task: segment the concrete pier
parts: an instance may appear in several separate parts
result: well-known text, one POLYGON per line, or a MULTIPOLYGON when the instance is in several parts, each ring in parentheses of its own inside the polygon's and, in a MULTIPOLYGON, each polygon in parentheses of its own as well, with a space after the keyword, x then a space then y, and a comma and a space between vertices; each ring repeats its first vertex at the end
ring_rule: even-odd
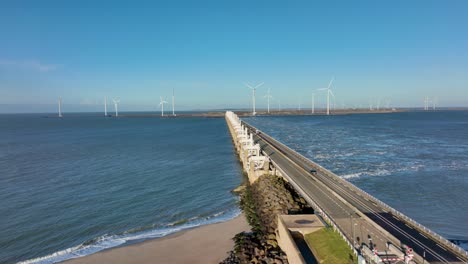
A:
POLYGON ((259 144, 255 144, 253 138, 253 133, 243 126, 238 116, 232 112, 226 112, 226 119, 233 141, 237 153, 242 164, 244 171, 247 173, 250 184, 254 183, 259 177, 265 174, 269 174, 278 175, 278 173, 271 165, 269 157, 261 153, 261 149, 259 144))
POLYGON ((378 263, 389 257, 387 253, 382 254, 382 250, 390 243, 398 248, 405 255, 395 254, 396 258, 405 263, 468 263, 468 252, 434 232, 333 173, 295 151, 263 132, 243 121, 232 112, 226 112, 226 119, 237 152, 251 183, 255 182, 259 176, 267 173, 282 176, 313 208, 316 214, 335 230, 340 235, 359 258, 370 263, 378 263), (370 254, 366 254, 366 247, 372 249, 370 254))

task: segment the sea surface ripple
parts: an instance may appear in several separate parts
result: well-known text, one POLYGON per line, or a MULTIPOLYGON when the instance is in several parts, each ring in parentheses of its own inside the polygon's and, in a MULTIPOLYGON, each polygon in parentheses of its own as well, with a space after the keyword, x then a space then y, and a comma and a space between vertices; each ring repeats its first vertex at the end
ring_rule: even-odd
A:
POLYGON ((468 175, 468 111, 442 111, 440 112, 414 112, 383 114, 367 114, 326 116, 262 117, 246 118, 245 120, 309 158, 317 162, 398 210, 449 239, 458 240, 468 240, 468 175))
POLYGON ((230 219, 239 214, 236 197, 229 192, 242 181, 241 169, 236 159, 224 119, 196 118, 106 118, 94 115, 68 115, 63 118, 45 118, 41 115, 0 115, 0 263, 11 263, 19 261, 30 263, 51 263, 96 252, 108 248, 162 236, 187 228, 230 219))

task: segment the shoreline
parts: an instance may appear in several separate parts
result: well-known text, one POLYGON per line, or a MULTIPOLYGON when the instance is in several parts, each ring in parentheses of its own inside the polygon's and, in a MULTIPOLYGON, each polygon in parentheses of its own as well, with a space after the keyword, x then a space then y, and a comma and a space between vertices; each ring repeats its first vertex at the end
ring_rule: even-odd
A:
POLYGON ((236 234, 245 231, 249 231, 250 227, 247 222, 243 213, 232 219, 222 222, 198 226, 193 228, 183 230, 163 237, 152 239, 138 243, 103 250, 86 256, 70 259, 60 263, 74 264, 117 263, 204 263, 218 263, 228 257, 228 252, 232 250, 234 243, 232 239, 236 234))

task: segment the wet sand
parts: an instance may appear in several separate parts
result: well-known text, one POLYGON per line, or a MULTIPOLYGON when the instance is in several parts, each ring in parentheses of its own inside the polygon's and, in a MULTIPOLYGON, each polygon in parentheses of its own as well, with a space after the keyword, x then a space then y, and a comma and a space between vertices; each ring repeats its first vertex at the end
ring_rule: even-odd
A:
POLYGON ((137 244, 110 249, 87 256, 63 262, 68 264, 122 263, 197 263, 203 264, 218 263, 227 257, 227 252, 233 249, 234 244, 232 239, 234 235, 243 231, 249 231, 250 229, 243 214, 233 219, 225 222, 201 226, 164 237, 147 241, 137 244))

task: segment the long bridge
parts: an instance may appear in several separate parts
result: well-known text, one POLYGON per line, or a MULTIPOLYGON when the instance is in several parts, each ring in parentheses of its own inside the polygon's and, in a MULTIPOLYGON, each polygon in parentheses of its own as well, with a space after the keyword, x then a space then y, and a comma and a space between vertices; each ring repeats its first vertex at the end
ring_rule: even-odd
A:
MULTIPOLYGON (((408 248, 406 263, 468 263, 468 253, 456 245, 369 194, 316 163, 308 159, 267 134, 239 119, 233 112, 226 112, 227 119, 239 126, 250 136, 253 144, 259 146, 263 155, 268 158, 268 162, 286 178, 300 195, 313 207, 317 214, 330 223, 346 240, 357 255, 365 255, 366 251, 374 253, 381 252, 386 252, 389 246, 395 248, 408 248)), ((372 262, 368 253, 365 259, 372 262)), ((389 259, 387 263, 394 263, 389 259)), ((374 262, 379 262, 378 257, 374 262)))

